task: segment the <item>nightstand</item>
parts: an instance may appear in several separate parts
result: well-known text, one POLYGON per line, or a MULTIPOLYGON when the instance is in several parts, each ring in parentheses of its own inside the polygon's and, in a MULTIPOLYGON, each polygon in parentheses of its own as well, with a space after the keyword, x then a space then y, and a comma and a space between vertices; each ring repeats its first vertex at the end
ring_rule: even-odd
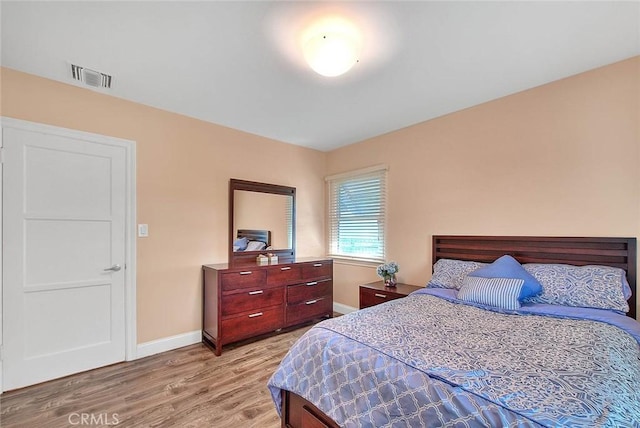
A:
POLYGON ((405 297, 409 294, 424 287, 400 283, 396 284, 396 287, 385 287, 383 281, 378 281, 359 286, 359 299, 360 309, 376 305, 388 301, 405 297))

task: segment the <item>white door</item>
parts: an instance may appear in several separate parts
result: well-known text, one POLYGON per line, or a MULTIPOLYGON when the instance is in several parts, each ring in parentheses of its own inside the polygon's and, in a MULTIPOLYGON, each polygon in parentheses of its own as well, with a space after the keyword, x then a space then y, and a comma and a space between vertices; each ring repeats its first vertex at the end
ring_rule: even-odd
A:
POLYGON ((4 350, 2 388, 9 390, 125 360, 125 288, 126 150, 122 147, 88 141, 83 139, 13 128, 3 128, 4 161, 3 182, 3 342, 4 350))

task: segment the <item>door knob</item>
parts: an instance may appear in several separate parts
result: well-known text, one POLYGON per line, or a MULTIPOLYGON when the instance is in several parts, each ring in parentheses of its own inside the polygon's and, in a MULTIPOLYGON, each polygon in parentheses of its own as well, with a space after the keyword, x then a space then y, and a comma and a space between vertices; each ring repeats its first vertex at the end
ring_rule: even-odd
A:
POLYGON ((114 265, 108 268, 104 269, 104 271, 112 271, 116 272, 121 270, 121 266, 118 264, 114 264, 114 265))

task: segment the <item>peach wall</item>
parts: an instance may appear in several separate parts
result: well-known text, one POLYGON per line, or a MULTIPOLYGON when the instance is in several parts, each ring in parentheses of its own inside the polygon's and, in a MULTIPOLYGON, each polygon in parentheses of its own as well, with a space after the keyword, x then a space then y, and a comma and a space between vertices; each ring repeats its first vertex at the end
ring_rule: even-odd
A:
MULTIPOLYGON (((419 285, 427 283, 431 273, 431 236, 437 234, 588 236, 640 236, 640 56, 532 89, 332 151, 327 156, 327 174, 334 174, 382 163, 388 164, 388 260, 396 260, 400 264, 399 280, 419 285)), ((374 268, 337 264, 334 285, 336 302, 358 307, 358 283, 377 280, 374 268)))
POLYGON ((4 68, 1 71, 2 89, 1 109, 4 116, 132 140, 137 143, 137 223, 148 223, 150 237, 137 239, 137 332, 140 343, 201 329, 201 264, 227 262, 228 218, 228 185, 230 177, 297 187, 297 254, 301 256, 324 255, 324 175, 326 167, 326 153, 275 141, 98 93, 90 90, 60 83, 4 68), (279 167, 269 169, 270 163, 279 167))

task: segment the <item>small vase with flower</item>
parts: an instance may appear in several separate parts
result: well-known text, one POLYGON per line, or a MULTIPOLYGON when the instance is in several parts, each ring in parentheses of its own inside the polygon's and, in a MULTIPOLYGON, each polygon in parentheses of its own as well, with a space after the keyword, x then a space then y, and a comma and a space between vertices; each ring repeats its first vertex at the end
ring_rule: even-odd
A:
POLYGON ((399 270, 399 265, 395 262, 392 261, 381 265, 377 266, 377 273, 384 281, 385 287, 395 287, 397 282, 396 274, 399 270))

